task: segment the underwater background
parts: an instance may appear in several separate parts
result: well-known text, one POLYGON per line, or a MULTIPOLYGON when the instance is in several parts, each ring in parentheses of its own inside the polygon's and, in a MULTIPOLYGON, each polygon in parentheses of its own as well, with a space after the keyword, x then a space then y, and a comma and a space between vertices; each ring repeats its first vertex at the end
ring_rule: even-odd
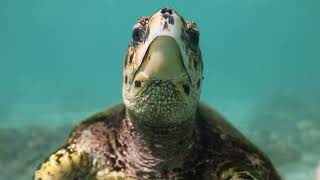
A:
MULTIPOLYGON (((121 102, 122 66, 125 51, 131 38, 131 29, 139 16, 150 15, 162 7, 169 6, 174 8, 183 16, 196 22, 200 30, 200 42, 205 68, 201 100, 218 110, 265 152, 269 155, 285 180, 312 180, 316 178, 316 171, 320 155, 320 0, 211 0, 185 1, 179 0, 156 1, 138 0, 134 1, 98 0, 0 0, 0 179, 15 179, 20 180, 31 179, 37 165, 51 152, 61 145, 74 124, 94 113, 121 102)), ((318 169, 320 179, 320 167, 318 169)))

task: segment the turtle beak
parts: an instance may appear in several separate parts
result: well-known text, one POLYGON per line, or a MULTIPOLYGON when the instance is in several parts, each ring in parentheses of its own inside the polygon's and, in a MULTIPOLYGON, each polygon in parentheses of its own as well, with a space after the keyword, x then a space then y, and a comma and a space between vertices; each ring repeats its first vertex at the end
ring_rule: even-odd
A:
POLYGON ((153 40, 148 49, 144 57, 143 62, 141 66, 139 71, 143 73, 147 77, 151 79, 168 80, 172 80, 181 76, 186 73, 183 62, 179 46, 174 39, 168 36, 159 36, 153 40))
POLYGON ((149 79, 164 80, 170 80, 181 79, 181 77, 188 77, 188 72, 186 68, 188 65, 188 57, 187 53, 186 44, 182 38, 184 28, 184 24, 182 19, 173 9, 169 8, 163 8, 156 13, 150 18, 147 29, 146 37, 144 42, 141 47, 142 48, 139 52, 138 57, 138 63, 139 67, 136 73, 137 78, 143 75, 143 80, 149 79))

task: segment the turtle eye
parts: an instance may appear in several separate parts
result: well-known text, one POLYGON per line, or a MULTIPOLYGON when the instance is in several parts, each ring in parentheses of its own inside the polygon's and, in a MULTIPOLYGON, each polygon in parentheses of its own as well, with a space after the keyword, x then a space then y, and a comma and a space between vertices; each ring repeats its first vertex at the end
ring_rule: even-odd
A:
POLYGON ((199 33, 198 31, 191 28, 187 30, 187 33, 193 45, 194 45, 198 46, 199 42, 199 33))
POLYGON ((144 33, 145 35, 145 30, 141 27, 136 27, 138 28, 134 28, 132 32, 132 40, 137 42, 141 42, 143 39, 144 33))

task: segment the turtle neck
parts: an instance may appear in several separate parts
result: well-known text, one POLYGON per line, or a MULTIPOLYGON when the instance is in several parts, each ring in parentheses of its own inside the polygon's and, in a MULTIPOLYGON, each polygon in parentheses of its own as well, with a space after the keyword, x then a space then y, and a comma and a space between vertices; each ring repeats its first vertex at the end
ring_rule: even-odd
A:
POLYGON ((194 153, 198 147, 196 145, 199 139, 197 129, 195 123, 195 116, 190 117, 190 120, 180 124, 156 127, 154 126, 148 126, 144 124, 136 123, 134 115, 132 115, 127 109, 126 117, 123 121, 118 136, 118 141, 124 148, 124 155, 130 167, 128 167, 129 174, 135 175, 141 173, 145 173, 151 177, 150 175, 156 176, 165 172, 172 172, 173 170, 185 167, 192 163, 196 158, 194 153))

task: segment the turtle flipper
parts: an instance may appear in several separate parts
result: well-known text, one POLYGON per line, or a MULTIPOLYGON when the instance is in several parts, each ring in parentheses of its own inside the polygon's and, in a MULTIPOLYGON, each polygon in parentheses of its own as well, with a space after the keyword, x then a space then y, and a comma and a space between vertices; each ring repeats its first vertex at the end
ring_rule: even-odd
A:
POLYGON ((90 179, 90 174, 92 174, 91 170, 93 164, 89 157, 87 153, 81 153, 73 149, 69 148, 62 148, 55 153, 50 156, 47 161, 40 165, 34 176, 34 180, 60 180, 83 179, 90 179))
POLYGON ((223 167, 219 170, 219 180, 281 180, 281 178, 271 167, 263 165, 254 164, 248 164, 245 162, 237 161, 239 162, 234 162, 227 165, 223 167))
POLYGON ((264 180, 255 170, 251 169, 246 170, 242 170, 235 168, 231 168, 222 172, 220 179, 223 180, 264 180))

